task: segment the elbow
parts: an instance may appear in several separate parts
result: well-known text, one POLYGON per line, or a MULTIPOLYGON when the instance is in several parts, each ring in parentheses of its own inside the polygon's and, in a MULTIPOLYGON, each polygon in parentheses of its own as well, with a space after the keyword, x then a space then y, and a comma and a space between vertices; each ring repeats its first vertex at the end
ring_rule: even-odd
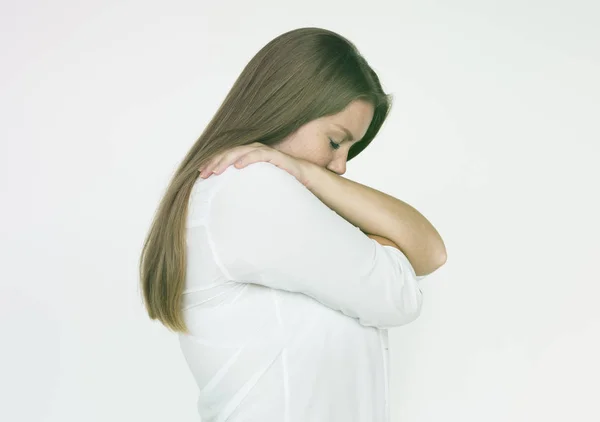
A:
POLYGON ((416 283, 406 281, 402 289, 401 300, 396 304, 398 312, 394 322, 396 326, 402 326, 412 322, 420 316, 423 302, 423 295, 418 283, 416 283))
POLYGON ((445 264, 447 260, 447 255, 445 247, 440 255, 440 265, 439 263, 438 268, 445 264))
POLYGON ((369 317, 359 316, 357 319, 360 324, 366 327, 373 327, 381 329, 387 329, 406 325, 414 321, 420 316, 422 307, 423 298, 421 290, 417 288, 415 292, 405 292, 400 302, 393 304, 393 308, 388 308, 385 313, 370 314, 369 317))
POLYGON ((423 295, 421 289, 417 286, 410 288, 404 287, 403 290, 402 297, 399 303, 396 304, 396 312, 394 312, 381 328, 387 328, 404 326, 416 320, 420 316, 423 302, 423 295))
POLYGON ((445 251, 440 254, 436 260, 430 260, 426 265, 420 266, 414 265, 415 274, 418 277, 423 277, 429 275, 434 272, 445 264, 447 260, 447 256, 445 251))
POLYGON ((395 315, 391 318, 386 320, 382 320, 379 324, 376 324, 377 328, 387 329, 396 327, 400 327, 408 324, 416 320, 420 316, 421 312, 421 305, 420 302, 418 307, 404 310, 400 313, 395 315))
POLYGON ((439 264, 438 268, 445 264, 445 263, 447 259, 447 253, 445 245, 443 241, 443 240, 440 239, 440 243, 438 255, 440 257, 439 260, 440 264, 439 264))
POLYGON ((413 294, 412 300, 410 300, 410 303, 406 303, 401 314, 401 317, 399 318, 397 326, 402 326, 412 322, 416 320, 420 316, 422 308, 423 298, 422 292, 419 287, 413 294))

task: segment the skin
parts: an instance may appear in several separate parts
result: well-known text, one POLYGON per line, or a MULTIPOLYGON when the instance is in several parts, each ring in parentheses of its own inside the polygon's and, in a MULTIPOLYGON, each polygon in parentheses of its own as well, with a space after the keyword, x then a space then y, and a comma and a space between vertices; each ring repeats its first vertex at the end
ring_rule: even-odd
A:
MULTIPOLYGON (((301 158, 341 175, 346 172, 346 163, 349 150, 354 143, 360 141, 366 132, 372 119, 374 111, 372 104, 362 100, 355 100, 339 113, 314 120, 306 124, 278 144, 272 146, 273 148, 297 158, 301 158), (354 139, 349 139, 346 133, 339 126, 348 130, 354 139), (337 143, 341 146, 336 149, 329 142, 337 143)), ((400 248, 394 242, 384 237, 365 233, 369 237, 381 244, 400 248)))
POLYGON ((362 139, 366 132, 373 117, 374 111, 372 104, 363 100, 355 100, 339 113, 334 115, 326 116, 316 119, 302 126, 296 132, 271 147, 291 156, 306 160, 342 176, 346 171, 346 163, 349 150, 352 145, 362 139), (342 128, 346 128, 354 139, 350 140, 342 128), (339 148, 334 148, 335 144, 339 144, 339 148))
POLYGON ((347 157, 351 146, 362 139, 367 131, 374 114, 374 108, 372 104, 363 100, 355 100, 339 113, 319 118, 309 122, 291 134, 274 145, 266 146, 258 142, 234 148, 214 157, 210 161, 199 168, 201 178, 207 178, 213 174, 220 174, 230 165, 235 162, 236 168, 241 168, 252 162, 261 161, 269 161, 289 172, 305 184, 298 163, 306 162, 331 171, 341 176, 346 172, 347 157), (298 160, 279 162, 285 157, 291 157, 298 160), (284 153, 275 156, 270 152, 275 150, 284 153))
MULTIPOLYGON (((243 160, 244 164, 237 162, 236 167, 240 168, 251 162, 279 159, 282 157, 271 157, 269 152, 271 148, 298 159, 307 161, 341 176, 346 172, 347 157, 351 146, 362 139, 367 131, 374 114, 374 108, 372 104, 363 100, 355 100, 339 113, 319 118, 304 125, 284 139, 268 148, 259 143, 239 147, 214 158, 211 162, 200 168, 200 176, 204 178, 210 177, 212 172, 219 174, 232 163, 237 160, 243 160), (344 128, 348 131, 349 135, 345 132, 344 128)), ((398 245, 389 239, 362 231, 369 237, 384 245, 389 245, 400 249, 398 245)), ((293 171, 290 163, 274 163, 302 180, 302 171, 293 171)))

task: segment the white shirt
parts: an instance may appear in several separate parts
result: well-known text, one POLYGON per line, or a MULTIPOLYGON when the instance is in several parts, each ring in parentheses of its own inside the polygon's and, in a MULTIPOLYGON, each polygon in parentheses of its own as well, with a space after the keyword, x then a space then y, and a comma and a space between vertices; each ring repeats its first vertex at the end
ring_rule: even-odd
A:
POLYGON ((257 162, 240 169, 230 166, 220 175, 197 179, 190 196, 187 220, 187 269, 182 307, 190 335, 179 333, 181 349, 200 390, 197 408, 203 422, 233 421, 288 422, 389 422, 389 357, 387 328, 408 324, 419 316, 422 302, 419 280, 406 256, 394 247, 381 245, 328 207, 294 177, 271 163, 257 162))

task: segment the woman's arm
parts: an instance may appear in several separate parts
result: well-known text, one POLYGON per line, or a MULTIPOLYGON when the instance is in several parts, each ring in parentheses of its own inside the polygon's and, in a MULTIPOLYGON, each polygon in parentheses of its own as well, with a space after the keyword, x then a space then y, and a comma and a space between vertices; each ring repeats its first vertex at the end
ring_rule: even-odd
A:
POLYGON ((406 255, 418 276, 430 274, 446 262, 446 250, 443 240, 432 224, 421 214, 415 209, 406 203, 382 192, 338 175, 329 170, 306 161, 305 176, 307 181, 306 186, 310 191, 329 207, 352 224, 358 227, 370 237, 381 243, 381 237, 389 240, 406 255))
POLYGON ((302 293, 330 308, 357 319, 360 325, 385 328, 407 324, 419 316, 423 299, 419 284, 420 279, 409 260, 398 248, 382 245, 367 236, 329 207, 293 176, 272 163, 257 162, 239 170, 232 167, 219 176, 218 187, 212 192, 209 202, 201 201, 190 212, 206 213, 206 231, 210 237, 211 252, 227 280, 243 283, 257 284, 276 289, 302 293))

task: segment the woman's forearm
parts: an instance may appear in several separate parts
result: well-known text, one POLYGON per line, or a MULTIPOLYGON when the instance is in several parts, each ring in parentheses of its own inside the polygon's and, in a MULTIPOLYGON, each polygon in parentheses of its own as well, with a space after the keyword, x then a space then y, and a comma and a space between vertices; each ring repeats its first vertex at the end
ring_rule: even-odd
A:
POLYGON ((305 176, 307 181, 306 187, 329 207, 345 219, 366 233, 384 237, 394 242, 407 257, 413 266, 417 275, 425 275, 431 273, 444 264, 446 257, 445 245, 439 233, 427 219, 409 204, 377 190, 338 175, 322 167, 311 163, 307 163, 305 176))

